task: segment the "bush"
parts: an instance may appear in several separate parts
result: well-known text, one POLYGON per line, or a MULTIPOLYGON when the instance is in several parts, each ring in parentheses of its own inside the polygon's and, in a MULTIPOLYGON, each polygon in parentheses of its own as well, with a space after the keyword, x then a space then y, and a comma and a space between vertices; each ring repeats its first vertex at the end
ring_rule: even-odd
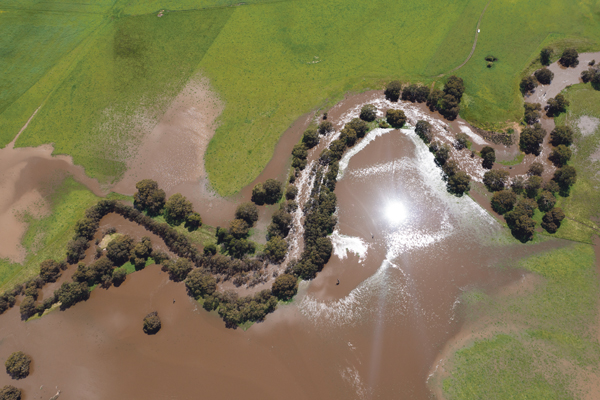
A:
POLYGON ((175 261, 169 263, 168 267, 168 271, 171 279, 176 282, 180 282, 184 280, 193 268, 192 262, 186 258, 179 258, 175 261))
POLYGON ((143 323, 143 331, 148 335, 153 335, 157 333, 161 328, 161 321, 156 311, 150 313, 144 318, 143 323))
POLYGON ((558 126, 552 130, 551 135, 551 142, 553 146, 563 145, 568 146, 572 145, 574 133, 570 127, 566 126, 558 126))
POLYGON ((22 320, 26 320, 32 316, 36 313, 36 308, 35 301, 34 297, 27 295, 23 300, 20 305, 20 312, 22 320))
POLYGON ((131 251, 134 246, 134 239, 127 235, 121 235, 114 238, 108 243, 107 247, 107 251, 106 255, 115 265, 120 266, 129 260, 129 258, 131 251))
POLYGON ((543 229, 550 233, 555 233, 560 227, 562 221, 565 217, 565 215, 561 208, 553 208, 547 212, 544 216, 542 220, 542 224, 541 225, 543 229))
POLYGON ((562 94, 558 94, 555 98, 548 99, 548 110, 547 114, 549 117, 553 117, 557 116, 563 112, 565 112, 570 103, 562 94))
POLYGON ((29 375, 30 369, 30 365, 32 360, 30 356, 27 355, 21 351, 18 351, 11 354, 6 361, 5 364, 7 374, 11 376, 12 378, 17 380, 25 378, 29 375))
POLYGON ((307 148, 310 149, 316 146, 319 142, 319 138, 317 130, 314 128, 308 128, 304 133, 302 139, 302 143, 304 143, 307 148))
POLYGON ((279 181, 272 179, 267 179, 263 185, 265 193, 265 198, 264 200, 266 204, 273 204, 277 203, 280 199, 282 195, 282 185, 279 181))
POLYGON ((196 299, 202 298, 207 296, 211 296, 216 290, 216 279, 211 275, 202 269, 198 268, 189 273, 185 280, 185 284, 188 291, 190 295, 196 299))
POLYGON ((523 95, 525 95, 528 93, 532 92, 537 86, 538 85, 536 79, 532 76, 523 77, 520 83, 520 90, 523 95))
POLYGON ((146 210, 149 215, 158 215, 164 206, 165 204, 165 192, 161 189, 158 188, 158 183, 150 179, 144 179, 136 184, 136 189, 138 190, 134 195, 134 206, 140 210, 146 210))
POLYGON ((432 134, 432 127, 430 123, 426 121, 422 120, 419 120, 416 125, 415 129, 415 133, 422 139, 424 143, 428 144, 431 140, 433 135, 432 134))
POLYGON ((254 203, 250 202, 241 203, 237 208, 235 212, 235 218, 238 219, 244 220, 251 228, 258 219, 258 209, 254 203))
POLYGON ((362 107, 360 115, 360 119, 367 122, 371 122, 375 120, 376 119, 377 109, 374 105, 370 104, 367 104, 362 107))
POLYGON ((165 219, 169 224, 174 225, 178 225, 182 223, 193 211, 193 206, 191 202, 187 200, 184 196, 179 193, 174 193, 168 200, 165 205, 164 213, 165 219))
POLYGON ((449 192, 456 195, 460 196, 469 191, 470 189, 470 180, 471 180, 470 176, 463 171, 458 171, 453 175, 448 178, 448 182, 447 184, 449 192))
POLYGON ((278 236, 272 236, 265 246, 264 253, 269 261, 275 264, 281 263, 285 258, 287 253, 288 245, 285 240, 278 236))
POLYGON ((553 149, 549 157, 555 166, 560 167, 565 166, 572 156, 572 152, 570 148, 565 146, 561 144, 553 149))
POLYGON ((532 125, 539 121, 541 114, 541 105, 538 103, 524 103, 524 120, 528 125, 532 125))
POLYGON ((266 193, 261 183, 257 183, 252 190, 251 201, 258 205, 262 205, 265 203, 266 193))
POLYGON ((533 176, 533 175, 541 177, 544 171, 544 167, 542 163, 536 161, 531 164, 528 170, 528 175, 533 176))
POLYGON ((546 212, 552 209, 556 203, 556 199, 555 197, 551 192, 544 190, 540 195, 537 201, 539 210, 545 212, 546 212))
POLYGON ((536 71, 535 72, 534 74, 536 78, 541 84, 548 85, 550 84, 554 76, 553 72, 552 72, 547 68, 544 67, 536 71))
POLYGON ((72 306, 81 301, 86 301, 89 297, 89 293, 88 286, 86 282, 72 282, 70 283, 64 282, 55 294, 59 302, 61 302, 61 309, 64 310, 72 306))
POLYGON ((350 128, 346 125, 342 130, 339 139, 345 142, 346 146, 351 147, 355 144, 358 138, 355 130, 350 128))
POLYGON ((7 385, 6 385, 0 389, 0 400, 21 400, 21 389, 19 389, 13 386, 7 385))
POLYGON ((489 170, 484 175, 483 182, 489 191, 494 192, 499 191, 504 189, 507 184, 509 173, 503 170, 489 170))
POLYGON ((55 282, 60 275, 61 271, 60 264, 53 260, 49 259, 42 262, 40 266, 40 276, 43 281, 47 283, 51 282, 55 282))
POLYGON ((323 121, 319 124, 318 129, 319 134, 324 135, 326 135, 334 131, 334 127, 332 123, 329 121, 323 121))
POLYGON ((545 48, 541 50, 540 57, 540 61, 542 65, 546 66, 550 65, 551 61, 550 59, 552 54, 552 49, 550 48, 545 48))
POLYGON ((389 109, 386 113, 386 118, 388 123, 394 128, 398 129, 402 128, 405 123, 406 123, 407 119, 404 112, 401 110, 395 110, 389 109))
POLYGON ((540 124, 536 124, 532 127, 529 127, 524 129, 521 133, 520 142, 520 149, 527 154, 539 155, 541 151, 541 145, 545 136, 547 132, 542 128, 540 124))
POLYGON ((513 191, 507 190, 502 190, 494 193, 491 201, 492 209, 499 214, 504 214, 512 210, 517 199, 517 195, 513 191))
POLYGON ((579 63, 578 56, 578 52, 573 48, 568 48, 564 50, 562 55, 559 61, 560 64, 565 67, 576 67, 579 63))
POLYGON ((99 225, 97 220, 88 218, 84 218, 76 222, 75 229, 76 234, 74 238, 82 237, 88 240, 92 239, 94 235, 97 230, 99 225))
POLYGON ((298 191, 297 187, 293 185, 288 185, 286 189, 285 196, 287 200, 293 200, 296 198, 298 191))
POLYGON ((286 301, 291 299, 297 292, 298 286, 298 282, 297 278, 293 275, 288 274, 284 274, 277 277, 272 287, 272 292, 274 296, 281 300, 286 301))
POLYGON ((402 90, 402 86, 401 82, 396 80, 389 83, 388 84, 384 92, 386 99, 387 99, 393 102, 397 102, 399 100, 401 91, 402 90))
POLYGON ((483 160, 482 163, 483 167, 487 169, 491 169, 496 159, 495 152, 493 148, 489 146, 486 146, 482 148, 481 153, 480 153, 483 160))

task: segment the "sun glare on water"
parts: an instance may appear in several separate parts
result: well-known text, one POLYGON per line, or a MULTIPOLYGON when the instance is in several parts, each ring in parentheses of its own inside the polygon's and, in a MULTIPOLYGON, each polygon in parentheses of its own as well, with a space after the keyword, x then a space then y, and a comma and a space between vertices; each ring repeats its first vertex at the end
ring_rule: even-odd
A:
POLYGON ((407 212, 405 206, 400 202, 396 201, 387 204, 385 208, 385 216, 389 223, 393 225, 397 225, 405 220, 407 216, 407 212))

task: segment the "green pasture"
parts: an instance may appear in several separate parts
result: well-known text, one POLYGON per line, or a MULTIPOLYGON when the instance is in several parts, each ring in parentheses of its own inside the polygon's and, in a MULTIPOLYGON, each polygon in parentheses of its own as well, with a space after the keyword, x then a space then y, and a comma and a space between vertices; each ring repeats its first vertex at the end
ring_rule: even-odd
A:
POLYGON ((21 264, 13 263, 6 259, 0 260, 0 292, 39 273, 39 266, 45 259, 63 260, 66 256, 66 244, 73 238, 75 222, 83 217, 86 209, 97 202, 98 198, 85 187, 71 178, 67 178, 60 185, 46 200, 50 205, 51 213, 41 218, 36 218, 29 214, 24 217, 28 224, 27 230, 23 238, 22 243, 26 251, 26 260, 21 264))
POLYGON ((481 315, 486 315, 487 326, 491 331, 453 354, 448 361, 450 377, 443 381, 443 388, 449 399, 560 399, 583 398, 583 388, 589 381, 588 373, 599 373, 600 347, 597 334, 598 304, 599 289, 593 248, 589 245, 572 245, 567 247, 530 257, 521 263, 521 267, 541 277, 542 283, 529 291, 524 290, 515 295, 505 296, 490 296, 480 293, 472 293, 465 295, 467 314, 474 318, 481 315))

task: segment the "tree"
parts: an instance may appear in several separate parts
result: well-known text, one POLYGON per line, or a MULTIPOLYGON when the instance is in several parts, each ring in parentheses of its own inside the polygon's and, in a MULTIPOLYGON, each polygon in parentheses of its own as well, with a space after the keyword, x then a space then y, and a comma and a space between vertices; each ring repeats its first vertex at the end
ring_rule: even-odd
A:
POLYGON ((549 157, 549 159, 553 162, 555 166, 560 167, 565 166, 572 156, 572 152, 570 148, 566 146, 561 144, 553 149, 549 157))
POLYGON ((156 311, 150 313, 144 318, 143 323, 143 331, 148 335, 153 335, 157 333, 161 328, 161 321, 156 311))
POLYGON ((269 261, 275 264, 279 264, 284 260, 287 253, 288 245, 285 240, 278 236, 274 236, 266 243, 264 251, 265 256, 269 259, 269 261))
POLYGON ((174 262, 170 262, 168 266, 168 271, 171 279, 176 282, 180 282, 184 280, 193 268, 193 264, 190 260, 186 258, 180 257, 174 262))
POLYGON ((0 389, 0 400, 21 400, 21 389, 15 387, 10 385, 6 385, 0 389))
POLYGON ((329 121, 323 121, 319 124, 318 129, 319 134, 324 135, 326 135, 334 131, 334 127, 332 123, 329 121))
POLYGON ((576 182, 577 178, 577 174, 575 168, 571 166, 566 165, 556 171, 554 175, 554 179, 559 186, 563 194, 568 194, 571 187, 576 182))
POLYGON ((447 184, 449 192, 460 196, 466 192, 470 191, 470 180, 471 180, 470 176, 463 171, 458 171, 453 175, 448 178, 448 182, 447 184))
POLYGON ((445 94, 442 98, 438 104, 438 108, 440 113, 448 120, 452 121, 456 119, 459 114, 460 110, 460 99, 450 94, 445 94))
POLYGON ((202 219, 199 213, 195 212, 191 212, 185 219, 185 227, 190 231, 197 230, 202 224, 202 219))
POLYGON ((568 48, 564 50, 562 55, 559 61, 560 64, 565 67, 576 67, 579 63, 578 56, 578 52, 573 48, 568 48))
POLYGON ((316 146, 319 142, 319 136, 317 130, 314 128, 308 128, 304 133, 302 139, 302 143, 304 143, 307 148, 310 149, 316 146))
POLYGON ((554 76, 553 72, 549 70, 550 69, 544 67, 536 71, 535 72, 534 74, 539 83, 546 85, 549 85, 554 77, 554 76))
POLYGON ((444 144, 438 146, 436 153, 435 151, 435 159, 438 164, 438 165, 443 166, 449 158, 450 156, 450 147, 446 144, 444 142, 444 144))
POLYGON ((404 87, 401 96, 402 100, 414 102, 417 89, 417 85, 415 84, 411 84, 409 85, 404 87))
POLYGON ((396 80, 389 83, 388 84, 384 92, 386 99, 392 101, 392 102, 396 102, 399 100, 401 91, 402 90, 402 86, 401 82, 396 80))
POLYGON ((134 206, 138 209, 147 211, 151 215, 158 215, 164 206, 165 204, 165 192, 161 189, 158 188, 157 182, 150 179, 145 179, 136 183, 136 189, 138 190, 134 195, 134 206))
POLYGON ((353 118, 350 122, 345 125, 345 128, 353 129, 356 133, 357 138, 363 138, 366 134, 368 132, 369 128, 366 122, 358 118, 353 118))
POLYGON ((26 320, 35 314, 36 310, 35 300, 34 297, 30 296, 26 296, 23 300, 20 305, 20 312, 22 320, 26 320))
POLYGON ((550 65, 551 61, 550 59, 552 54, 552 49, 547 47, 543 49, 542 48, 540 55, 540 61, 542 65, 546 66, 550 65))
POLYGON ((5 364, 7 374, 11 376, 12 378, 17 380, 26 378, 29 374, 30 370, 31 357, 27 355, 21 351, 18 351, 11 354, 6 361, 5 364))
POLYGON ((465 90, 465 87, 462 78, 453 75, 449 77, 444 87, 444 93, 451 95, 460 101, 461 98, 465 90))
POLYGON ((261 183, 257 183, 252 190, 251 201, 258 205, 263 205, 265 202, 266 193, 261 183))
POLYGON ((240 204, 237 208, 235 212, 235 218, 238 219, 244 220, 251 228, 258 219, 258 209, 254 203, 248 202, 240 204))
POLYGON ((519 86, 520 86, 520 90, 523 96, 531 92, 536 88, 538 84, 536 79, 532 76, 528 76, 523 78, 522 79, 519 86))
POLYGON ((216 280, 213 276, 208 273, 203 269, 197 268, 188 274, 187 278, 185 280, 185 284, 188 291, 190 295, 197 299, 212 295, 216 290, 216 280))
POLYGON ((263 185, 265 192, 265 204, 274 204, 278 202, 282 195, 282 184, 278 181, 274 179, 267 179, 263 185))
POLYGON ((231 221, 229 229, 229 233, 234 237, 239 239, 247 236, 249 232, 249 227, 246 221, 245 221, 241 219, 233 219, 235 220, 231 221))
POLYGON ((205 255, 210 256, 215 255, 217 252, 217 248, 215 244, 211 243, 206 245, 205 245, 203 251, 205 255))
POLYGON ((483 147, 480 153, 483 160, 482 165, 483 167, 487 169, 491 169, 496 159, 495 151, 492 147, 488 146, 484 146, 486 147, 483 147))
POLYGON ((415 129, 415 133, 422 139, 424 143, 428 144, 431 141, 432 137, 432 127, 430 123, 426 121, 422 120, 419 120, 416 125, 415 129))
POLYGON ((584 83, 587 83, 593 80, 596 75, 598 74, 598 70, 594 68, 588 68, 590 69, 581 72, 581 78, 584 83))
POLYGON ((287 200, 293 200, 296 198, 298 191, 297 187, 293 185, 288 185, 285 192, 285 196, 287 200))
POLYGON ((555 180, 552 179, 552 180, 545 182, 543 186, 544 190, 551 192, 553 194, 558 193, 560 190, 560 188, 558 184, 555 180))
POLYGON ((532 125, 539 121, 541 114, 541 105, 538 103, 524 103, 524 120, 528 125, 532 125))
POLYGON ((44 282, 55 282, 60 275, 61 271, 60 264, 53 260, 49 259, 42 262, 40 266, 40 276, 44 282))
POLYGON ((422 103, 426 102, 429 96, 430 92, 430 91, 429 87, 425 86, 418 86, 415 95, 415 101, 422 103))
POLYGON ((547 132, 542 128, 540 124, 536 124, 532 127, 529 127, 524 129, 521 133, 520 140, 520 149, 527 154, 539 155, 541 151, 541 145, 545 136, 547 132))
POLYGON ((548 191, 544 190, 540 195, 537 201, 539 210, 545 212, 546 212, 552 209, 556 203, 556 199, 552 193, 548 191))
POLYGON ((511 185, 511 190, 517 194, 518 195, 523 193, 525 186, 525 181, 523 177, 519 176, 517 176, 512 180, 511 185))
POLYGON ((125 281, 127 275, 127 271, 123 268, 117 268, 113 270, 112 276, 112 280, 115 286, 117 286, 117 287, 125 281))
POLYGON ((377 109, 374 105, 370 104, 367 104, 362 107, 360 115, 360 119, 367 122, 371 122, 375 120, 376 119, 377 109))
POLYGON ((179 225, 185 220, 187 216, 193 212, 193 206, 191 202, 187 200, 184 196, 179 193, 174 193, 168 200, 165 205, 164 215, 167 222, 172 225, 179 225))
POLYGON ((298 286, 298 282, 297 278, 293 275, 289 274, 283 274, 278 276, 273 284, 272 289, 272 294, 279 299, 285 301, 290 300, 297 292, 298 286))
POLYGON ((485 173, 483 178, 483 182, 489 191, 494 192, 499 191, 504 189, 507 184, 509 175, 508 171, 500 170, 490 170, 485 173))
POLYGON ((541 163, 537 161, 531 164, 528 170, 528 175, 533 176, 533 175, 541 177, 544 171, 544 167, 542 163, 541 163))
POLYGON ((426 104, 432 112, 438 110, 438 105, 444 94, 445 93, 438 89, 432 89, 427 99, 427 103, 426 104))
POLYGON ((502 190, 494 193, 491 201, 492 209, 501 215, 512 210, 517 199, 517 195, 513 191, 507 190, 502 190))
POLYGON ((526 213, 518 209, 516 209, 505 214, 505 218, 511 230, 511 232, 519 241, 525 242, 531 239, 535 231, 535 223, 530 216, 526 215, 526 213))
POLYGON ((132 249, 130 253, 130 257, 129 261, 134 265, 136 270, 140 270, 144 268, 147 260, 151 255, 153 250, 151 241, 149 237, 143 237, 140 242, 135 245, 132 249))
POLYGON ((71 283, 64 282, 61 286, 56 293, 58 300, 61 304, 61 309, 63 310, 68 308, 72 306, 81 301, 87 300, 89 297, 89 293, 88 286, 86 282, 69 282, 71 283))
POLYGON ((531 175, 527 180, 525 186, 525 190, 528 197, 533 199, 533 198, 537 197, 538 191, 541 187, 543 182, 541 177, 535 175, 531 175))
POLYGON ((443 164, 442 169, 448 178, 454 175, 459 171, 459 167, 458 163, 454 160, 451 159, 449 160, 443 164))
POLYGON ((346 126, 342 129, 342 130, 339 138, 345 142, 346 146, 351 147, 355 144, 358 138, 355 130, 346 126))
POLYGON ((557 208, 553 208, 546 213, 542 219, 542 223, 541 225, 543 229, 550 233, 555 233, 560 227, 562 221, 565 217, 564 211, 560 208, 556 207, 557 208))
POLYGON ((119 266, 123 264, 128 261, 131 251, 134 245, 134 239, 127 235, 119 235, 110 241, 107 246, 107 251, 106 255, 115 265, 119 266))
POLYGON ((388 123, 393 127, 397 129, 398 129, 402 128, 404 124, 405 124, 407 119, 404 112, 401 110, 397 110, 389 109, 386 113, 386 118, 388 123))
POLYGON ((563 145, 568 146, 572 145, 574 133, 570 127, 566 126, 558 126, 552 130, 551 135, 551 142, 553 146, 563 145))
POLYGON ((456 148, 460 150, 466 148, 468 145, 468 137, 465 133, 461 132, 460 132, 456 134, 456 148))
POLYGON ((562 94, 555 95, 555 98, 548 99, 548 110, 547 115, 551 117, 558 116, 560 113, 565 112, 570 103, 562 94))

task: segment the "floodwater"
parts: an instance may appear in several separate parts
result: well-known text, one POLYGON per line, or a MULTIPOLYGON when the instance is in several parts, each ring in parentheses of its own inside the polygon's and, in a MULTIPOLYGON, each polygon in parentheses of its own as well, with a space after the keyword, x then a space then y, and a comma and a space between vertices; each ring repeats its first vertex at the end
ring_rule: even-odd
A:
MULTIPOLYGON (((186 294, 184 284, 171 282, 159 266, 152 266, 128 276, 122 286, 94 290, 89 300, 63 312, 55 311, 35 321, 21 322, 17 306, 0 317, 0 362, 19 349, 34 357, 31 376, 15 383, 0 373, 0 385, 11 383, 24 389, 26 398, 47 399, 60 390, 60 399, 148 398, 153 399, 242 398, 343 399, 400 398, 427 399, 431 394, 426 384, 432 365, 448 340, 461 328, 461 292, 475 288, 492 291, 523 278, 523 272, 508 267, 519 257, 557 245, 551 241, 536 245, 505 244, 506 233, 494 219, 467 196, 460 198, 449 195, 431 154, 410 128, 401 130, 379 129, 373 131, 343 159, 337 188, 339 224, 333 236, 335 255, 313 282, 303 282, 298 296, 292 304, 283 306, 247 331, 226 329, 219 317, 202 309, 186 294), (142 330, 142 318, 151 311, 158 311, 164 327, 156 336, 146 336, 142 330)), ((373 101, 374 92, 350 99, 330 113, 338 129, 364 101, 373 101)), ((111 214, 101 221, 102 227, 117 226, 118 231, 144 236, 143 228, 137 231, 121 218, 111 214)), ((402 104, 413 126, 416 118, 426 118, 416 106, 402 104)), ((151 237, 155 246, 160 244, 158 237, 151 237)))

